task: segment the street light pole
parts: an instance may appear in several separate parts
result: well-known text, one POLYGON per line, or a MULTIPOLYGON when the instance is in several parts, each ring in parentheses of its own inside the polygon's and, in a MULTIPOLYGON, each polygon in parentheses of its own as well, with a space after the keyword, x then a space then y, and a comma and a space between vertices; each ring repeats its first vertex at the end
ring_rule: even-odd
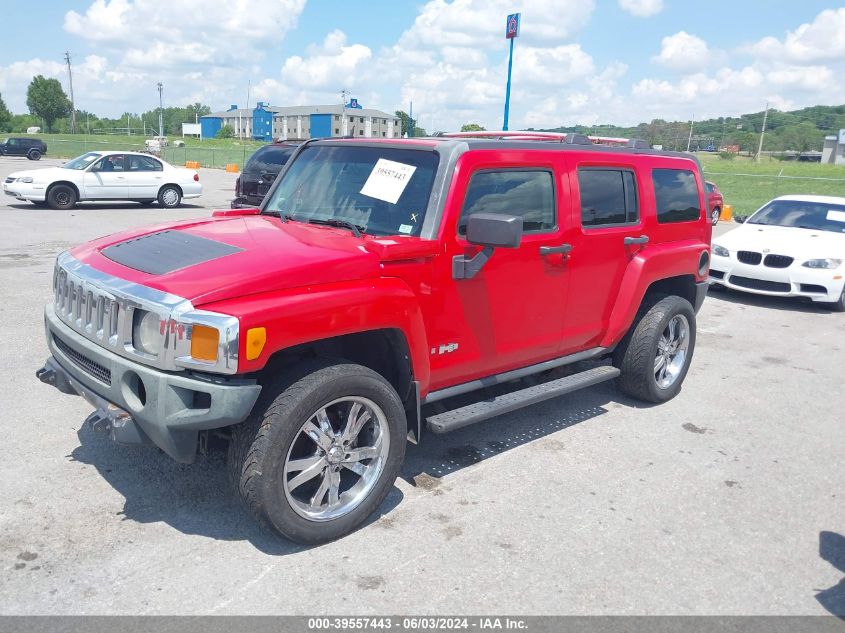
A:
POLYGON ((163 99, 162 95, 163 89, 163 84, 159 81, 157 85, 160 99, 159 118, 159 136, 164 136, 163 131, 163 99))

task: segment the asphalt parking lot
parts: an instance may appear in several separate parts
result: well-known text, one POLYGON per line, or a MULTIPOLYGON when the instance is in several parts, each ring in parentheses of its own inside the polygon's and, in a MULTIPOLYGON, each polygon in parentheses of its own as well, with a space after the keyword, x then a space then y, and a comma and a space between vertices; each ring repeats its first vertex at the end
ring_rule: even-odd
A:
MULTIPOLYGON (((173 212, 129 204, 83 206, 66 213, 8 199, 0 199, 0 275, 2 327, 0 425, 5 452, 0 467, 0 610, 6 614, 480 614, 845 614, 845 317, 811 305, 731 293, 710 293, 698 317, 698 348, 681 395, 665 405, 651 408, 624 398, 609 383, 409 447, 407 465, 376 519, 343 540, 315 548, 295 546, 259 529, 231 495, 219 450, 188 466, 177 464, 156 450, 119 447, 82 425, 91 407, 38 382, 33 375, 47 357, 41 307, 49 298, 54 255, 74 244, 127 227, 207 214, 211 208, 229 206, 235 175, 201 169, 204 196, 173 212)), ((23 159, 0 158, 0 175, 37 166, 23 159)))

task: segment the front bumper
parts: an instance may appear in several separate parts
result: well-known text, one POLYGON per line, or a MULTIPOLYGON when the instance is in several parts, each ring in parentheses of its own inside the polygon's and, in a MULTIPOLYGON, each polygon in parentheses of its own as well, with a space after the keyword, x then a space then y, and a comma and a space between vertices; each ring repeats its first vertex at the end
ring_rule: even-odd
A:
POLYGON ((835 302, 841 296, 845 282, 845 272, 841 267, 835 270, 806 268, 796 262, 786 268, 772 268, 760 264, 756 265, 745 264, 736 260, 733 255, 729 258, 713 255, 708 280, 710 284, 720 284, 732 289, 762 295, 788 297, 802 297, 821 302, 835 302))
POLYGON ((39 201, 46 201, 46 191, 47 185, 36 183, 23 183, 15 181, 16 182, 2 184, 4 194, 20 200, 39 201))
POLYGON ((195 459, 199 431, 224 427, 241 422, 248 416, 262 388, 253 380, 237 379, 191 373, 169 373, 145 366, 117 355, 84 338, 58 319, 51 304, 45 308, 45 323, 48 346, 52 356, 37 374, 38 378, 65 393, 81 395, 98 410, 91 419, 95 426, 108 431, 112 439, 124 444, 155 444, 178 462, 190 463, 195 459))

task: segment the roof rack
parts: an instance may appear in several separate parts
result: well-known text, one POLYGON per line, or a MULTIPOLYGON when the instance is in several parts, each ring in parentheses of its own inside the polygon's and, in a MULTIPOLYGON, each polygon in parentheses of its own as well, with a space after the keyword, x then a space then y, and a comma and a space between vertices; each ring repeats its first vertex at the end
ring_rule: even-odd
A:
POLYGON ((624 147, 639 149, 650 149, 649 144, 643 139, 631 139, 620 137, 609 137, 568 133, 533 131, 474 131, 472 132, 445 132, 438 135, 449 138, 471 138, 495 140, 534 141, 558 142, 566 144, 589 145, 604 145, 624 147))

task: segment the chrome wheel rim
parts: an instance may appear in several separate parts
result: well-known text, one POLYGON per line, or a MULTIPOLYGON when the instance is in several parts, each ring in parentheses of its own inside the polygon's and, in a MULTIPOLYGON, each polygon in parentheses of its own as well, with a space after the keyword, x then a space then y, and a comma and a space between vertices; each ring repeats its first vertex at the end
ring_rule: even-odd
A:
POLYGON ((672 386, 678 379, 686 363, 690 332, 688 320, 684 315, 679 314, 672 317, 667 324, 658 341, 657 352, 654 361, 654 376, 657 386, 662 389, 672 386))
POLYGON ((282 474, 282 484, 287 500, 297 514, 310 521, 327 521, 339 518, 351 512, 367 498, 382 474, 389 452, 390 434, 386 415, 377 404, 364 397, 348 396, 332 401, 313 413, 299 429, 287 453, 282 474))
POLYGON ((172 206, 176 204, 178 200, 178 193, 173 189, 168 189, 163 192, 162 197, 163 201, 166 206, 172 206))
POLYGON ((711 213, 711 222, 716 225, 720 216, 720 212, 718 209, 714 209, 711 213))

